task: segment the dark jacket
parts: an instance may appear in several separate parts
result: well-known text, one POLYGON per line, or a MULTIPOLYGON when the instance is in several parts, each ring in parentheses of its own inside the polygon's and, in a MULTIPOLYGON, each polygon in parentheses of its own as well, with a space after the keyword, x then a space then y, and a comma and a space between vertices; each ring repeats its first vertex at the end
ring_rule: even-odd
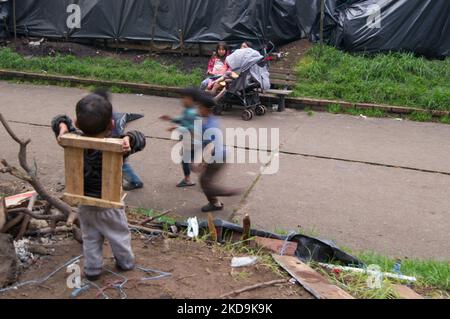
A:
MULTIPOLYGON (((85 150, 84 157, 84 188, 85 196, 101 198, 102 168, 102 152, 95 150, 85 150)), ((112 135, 111 137, 118 138, 122 138, 126 136, 130 136, 131 152, 123 156, 126 157, 144 149, 146 145, 145 135, 138 131, 130 131, 123 135, 117 136, 112 135)), ((75 134, 84 135, 82 132, 74 127, 73 122, 67 115, 59 115, 52 119, 51 125, 52 129, 57 137, 59 134, 59 125, 64 122, 68 127, 70 132, 75 134)))

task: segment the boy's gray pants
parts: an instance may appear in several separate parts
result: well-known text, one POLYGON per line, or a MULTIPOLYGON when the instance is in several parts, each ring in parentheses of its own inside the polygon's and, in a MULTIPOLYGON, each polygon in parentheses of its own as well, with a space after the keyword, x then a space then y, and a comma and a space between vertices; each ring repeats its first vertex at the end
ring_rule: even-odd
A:
POLYGON ((102 274, 103 262, 103 246, 105 237, 109 241, 113 254, 119 267, 125 270, 130 270, 134 268, 135 260, 131 247, 131 234, 128 225, 125 213, 123 209, 107 209, 89 206, 79 206, 79 218, 82 232, 84 260, 84 273, 89 276, 94 276, 102 274))

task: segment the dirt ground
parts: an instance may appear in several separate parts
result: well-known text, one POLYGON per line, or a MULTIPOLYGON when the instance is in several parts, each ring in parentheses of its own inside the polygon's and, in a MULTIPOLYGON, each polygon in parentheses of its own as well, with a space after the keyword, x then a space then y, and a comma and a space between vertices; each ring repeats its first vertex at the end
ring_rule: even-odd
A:
MULTIPOLYGON (((129 299, 181 299, 217 298, 224 294, 251 285, 282 278, 268 267, 260 263, 253 266, 233 269, 229 266, 233 255, 216 246, 209 246, 202 242, 194 242, 177 239, 166 239, 158 238, 151 240, 143 235, 133 234, 133 247, 137 260, 138 266, 170 273, 168 277, 139 283, 140 278, 155 276, 137 269, 130 272, 118 272, 114 267, 114 262, 109 247, 105 244, 104 274, 97 283, 98 288, 92 287, 75 298, 82 299, 104 298, 99 288, 111 299, 123 298, 117 289, 111 288, 112 284, 124 282, 124 277, 129 280, 125 285, 124 292, 129 299)), ((62 239, 54 240, 52 245, 46 247, 51 252, 51 256, 41 256, 27 269, 19 277, 18 282, 43 278, 53 271, 73 258, 82 254, 81 245, 74 240, 62 239)), ((72 290, 67 287, 67 278, 66 267, 42 284, 24 287, 4 293, 0 293, 0 299, 64 299, 71 298, 72 290)), ((259 289, 237 295, 236 298, 249 298, 253 299, 268 298, 288 298, 297 299, 312 298, 309 294, 300 287, 287 281, 287 283, 259 289)))
MULTIPOLYGON (((8 46, 24 56, 54 56, 58 54, 65 55, 70 54, 80 58, 100 56, 98 57, 117 57, 138 63, 150 58, 167 65, 176 65, 181 69, 189 73, 196 68, 205 69, 210 56, 192 56, 177 54, 161 54, 151 53, 144 51, 116 49, 109 49, 105 47, 86 45, 73 42, 62 42, 44 41, 38 46, 28 46, 29 40, 24 39, 17 41, 16 46, 11 42, 8 46)), ((281 60, 273 61, 272 67, 290 69, 294 67, 300 59, 308 50, 312 45, 308 39, 301 39, 280 47, 275 48, 277 52, 281 52, 285 55, 281 60)))
POLYGON ((312 44, 308 39, 301 39, 296 41, 295 41, 280 47, 277 51, 282 52, 284 56, 282 59, 273 62, 270 66, 281 69, 293 69, 297 64, 301 58, 305 55, 307 51, 311 48, 312 44))
POLYGON ((32 46, 28 45, 29 40, 23 40, 17 41, 16 45, 10 42, 7 46, 24 56, 54 56, 58 54, 63 55, 71 54, 79 58, 94 57, 114 57, 129 60, 135 63, 139 63, 149 58, 157 61, 163 64, 170 65, 177 65, 182 71, 190 72, 196 68, 205 69, 209 60, 209 56, 192 56, 177 54, 158 54, 145 51, 115 49, 97 46, 93 46, 72 42, 56 42, 44 41, 38 46, 32 46))

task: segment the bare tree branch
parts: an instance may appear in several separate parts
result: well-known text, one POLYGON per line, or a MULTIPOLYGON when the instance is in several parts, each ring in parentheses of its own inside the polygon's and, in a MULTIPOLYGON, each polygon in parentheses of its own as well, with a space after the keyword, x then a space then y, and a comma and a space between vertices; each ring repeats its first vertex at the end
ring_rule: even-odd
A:
MULTIPOLYGON (((11 165, 3 158, 0 163, 4 166, 0 169, 0 173, 7 173, 30 184, 43 200, 47 202, 50 207, 53 207, 61 212, 67 222, 69 230, 73 230, 74 237, 79 241, 81 240, 79 229, 74 224, 77 215, 74 209, 57 197, 50 194, 42 184, 38 177, 38 171, 36 162, 33 163, 33 168, 30 168, 27 161, 27 147, 30 143, 32 139, 23 140, 19 138, 11 128, 6 120, 0 112, 0 121, 12 139, 19 144, 19 150, 18 157, 20 165, 24 172, 11 165)), ((22 213, 20 220, 18 216, 13 221, 19 223, 23 219, 23 223, 18 236, 25 234, 29 221, 30 217, 37 219, 45 219, 50 221, 53 229, 59 229, 55 226, 62 216, 58 215, 46 215, 44 216, 32 213, 32 209, 18 209, 8 211, 22 213)), ((9 223, 4 228, 10 229, 12 227, 9 223)))

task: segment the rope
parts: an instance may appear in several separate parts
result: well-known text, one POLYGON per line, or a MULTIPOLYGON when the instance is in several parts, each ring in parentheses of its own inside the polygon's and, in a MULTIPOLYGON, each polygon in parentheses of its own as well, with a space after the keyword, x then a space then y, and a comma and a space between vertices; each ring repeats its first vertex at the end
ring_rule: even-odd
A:
POLYGON ((293 236, 297 233, 295 231, 291 231, 287 236, 280 251, 279 255, 284 256, 285 252, 285 251, 287 248, 290 241, 288 241, 292 238, 290 237, 293 236))

